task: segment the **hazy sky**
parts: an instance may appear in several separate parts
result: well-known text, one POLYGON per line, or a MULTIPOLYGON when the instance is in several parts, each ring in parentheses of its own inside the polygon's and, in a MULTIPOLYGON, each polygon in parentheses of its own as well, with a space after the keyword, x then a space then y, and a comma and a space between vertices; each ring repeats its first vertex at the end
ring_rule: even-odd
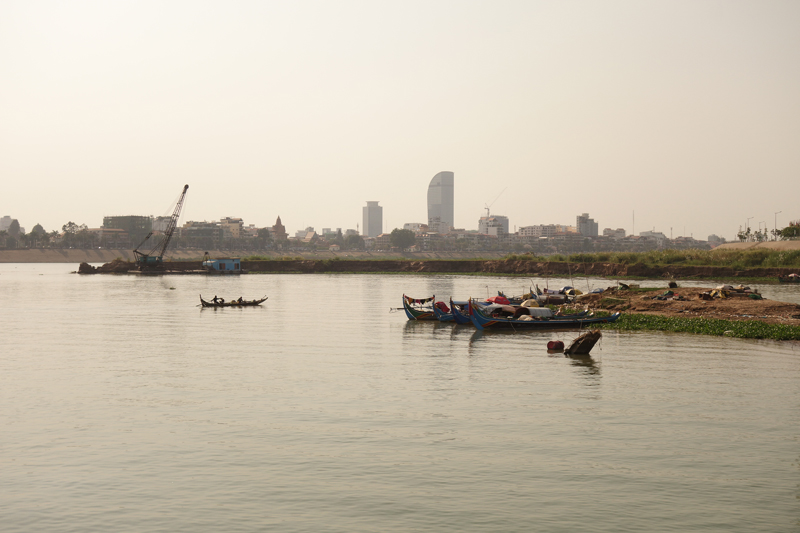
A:
POLYGON ((167 214, 186 182, 190 187, 182 221, 238 216, 258 226, 272 225, 279 214, 290 233, 306 226, 356 228, 367 199, 381 202, 386 230, 426 219, 426 189, 431 178, 442 169, 455 172, 455 226, 474 230, 488 203, 493 214, 508 215, 512 228, 541 223, 575 224, 576 215, 587 211, 600 226, 631 230, 634 210, 636 233, 649 229, 704 239, 713 232, 730 239, 748 219, 755 230, 763 220, 771 230, 777 210, 779 227, 800 217, 800 1, 785 1, 377 1, 59 1, 5 0, 0 7, 0 216, 12 215, 29 231, 38 221, 49 231, 69 221, 100 227, 103 215, 167 214))

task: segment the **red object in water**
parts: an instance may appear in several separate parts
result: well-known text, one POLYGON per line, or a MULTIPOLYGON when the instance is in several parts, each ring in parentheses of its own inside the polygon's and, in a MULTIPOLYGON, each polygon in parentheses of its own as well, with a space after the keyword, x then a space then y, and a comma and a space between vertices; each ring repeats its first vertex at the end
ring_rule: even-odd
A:
POLYGON ((556 341, 549 341, 547 345, 547 349, 550 350, 563 350, 564 348, 564 344, 562 341, 558 340, 556 341))
POLYGON ((487 301, 503 305, 510 305, 510 301, 506 298, 502 296, 492 296, 485 301, 487 301))

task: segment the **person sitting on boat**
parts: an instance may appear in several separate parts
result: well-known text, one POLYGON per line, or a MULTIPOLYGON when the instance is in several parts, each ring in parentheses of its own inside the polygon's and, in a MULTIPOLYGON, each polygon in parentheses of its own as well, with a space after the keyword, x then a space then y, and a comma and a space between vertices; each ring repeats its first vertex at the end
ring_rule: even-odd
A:
POLYGON ((243 301, 243 298, 240 296, 237 301, 240 305, 243 301))
POLYGON ((218 303, 218 299, 219 300, 217 296, 215 295, 211 301, 214 303, 218 303))

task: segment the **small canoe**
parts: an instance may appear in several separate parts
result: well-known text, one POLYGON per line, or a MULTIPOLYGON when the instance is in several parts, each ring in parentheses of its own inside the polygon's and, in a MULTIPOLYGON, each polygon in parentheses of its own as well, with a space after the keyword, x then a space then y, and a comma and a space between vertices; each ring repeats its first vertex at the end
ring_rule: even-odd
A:
POLYGON ((241 302, 237 300, 218 302, 204 300, 201 294, 200 299, 203 308, 210 307, 216 308, 227 307, 239 307, 258 306, 269 298, 266 296, 260 299, 252 300, 242 300, 241 302))

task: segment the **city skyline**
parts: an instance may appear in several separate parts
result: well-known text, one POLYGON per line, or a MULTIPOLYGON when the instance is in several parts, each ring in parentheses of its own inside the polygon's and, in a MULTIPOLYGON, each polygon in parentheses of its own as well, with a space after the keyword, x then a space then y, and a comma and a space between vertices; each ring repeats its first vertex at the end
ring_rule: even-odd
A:
POLYGON ((3 191, 0 210, 30 229, 38 222, 50 231, 69 221, 94 226, 105 216, 132 214, 164 215, 184 183, 192 184, 182 219, 209 220, 230 213, 265 227, 280 213, 287 227, 356 227, 366 197, 382 201, 385 230, 427 220, 424 194, 431 174, 446 168, 458 175, 458 202, 454 207, 454 227, 471 228, 489 203, 515 226, 570 222, 576 213, 590 212, 603 228, 623 228, 637 234, 644 229, 703 238, 715 233, 732 240, 740 227, 784 226, 798 217, 792 192, 800 174, 800 31, 800 3, 788 1, 711 3, 610 1, 601 3, 510 0, 496 5, 471 0, 382 4, 363 1, 267 3, 244 0, 233 7, 213 2, 9 2, 0 3, 0 99, 3 191))

